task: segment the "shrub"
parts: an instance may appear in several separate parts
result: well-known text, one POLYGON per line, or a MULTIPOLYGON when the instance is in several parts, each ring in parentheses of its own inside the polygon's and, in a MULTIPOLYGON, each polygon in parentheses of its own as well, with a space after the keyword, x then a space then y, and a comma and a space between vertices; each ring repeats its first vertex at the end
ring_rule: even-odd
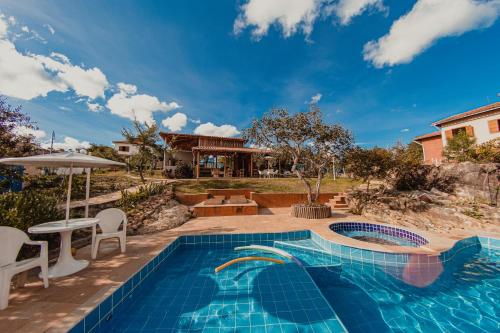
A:
POLYGON ((183 161, 179 161, 177 164, 174 172, 175 178, 182 179, 188 179, 193 178, 193 169, 191 165, 183 161))
POLYGON ((150 197, 156 195, 164 193, 171 186, 165 183, 151 183, 139 187, 136 192, 131 192, 123 190, 121 191, 122 197, 118 202, 118 206, 124 208, 122 209, 129 210, 135 208, 138 204, 146 200, 150 197))
POLYGON ((25 190, 17 193, 11 192, 0 195, 0 217, 1 215, 0 225, 14 227, 26 231, 31 226, 42 223, 62 219, 63 217, 62 211, 57 208, 58 202, 56 195, 50 195, 37 191, 25 190))
POLYGON ((481 144, 475 144, 475 139, 470 137, 465 132, 461 132, 448 141, 448 144, 445 148, 444 155, 449 161, 462 162, 467 162, 465 161, 480 163, 500 163, 500 137, 481 144))
POLYGON ((355 148, 348 153, 346 159, 346 168, 349 173, 357 179, 361 179, 365 183, 367 183, 367 191, 369 191, 370 181, 374 179, 386 179, 392 168, 393 160, 390 151, 382 148, 375 147, 370 149, 355 148))
POLYGON ((396 145, 392 150, 392 168, 388 182, 397 190, 402 191, 426 189, 427 187, 427 178, 431 167, 421 164, 422 158, 420 152, 411 145, 404 146, 402 145, 396 145))
POLYGON ((482 163, 487 163, 491 162, 496 163, 500 163, 500 137, 495 139, 491 140, 482 144, 478 145, 475 150, 475 161, 482 163))

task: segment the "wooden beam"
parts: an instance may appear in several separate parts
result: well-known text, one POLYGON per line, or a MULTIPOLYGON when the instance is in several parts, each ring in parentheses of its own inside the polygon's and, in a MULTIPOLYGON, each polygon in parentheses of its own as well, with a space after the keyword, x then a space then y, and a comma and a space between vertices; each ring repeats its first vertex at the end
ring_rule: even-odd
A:
POLYGON ((250 174, 249 176, 250 178, 253 177, 253 155, 251 152, 250 157, 250 166, 249 170, 250 174))
POLYGON ((198 180, 200 173, 200 153, 201 152, 197 151, 196 160, 196 177, 198 180))
POLYGON ((223 170, 224 174, 223 177, 226 177, 227 163, 227 155, 224 155, 224 172, 223 170))

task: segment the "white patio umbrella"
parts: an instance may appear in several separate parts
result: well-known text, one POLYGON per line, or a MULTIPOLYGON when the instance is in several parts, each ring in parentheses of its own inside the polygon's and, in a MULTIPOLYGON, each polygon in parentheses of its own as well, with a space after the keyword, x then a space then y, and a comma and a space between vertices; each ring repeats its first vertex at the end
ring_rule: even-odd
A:
POLYGON ((73 168, 87 168, 86 191, 85 217, 88 217, 89 196, 90 178, 90 168, 95 167, 125 166, 125 164, 119 162, 84 154, 73 152, 64 152, 62 153, 58 153, 25 157, 9 158, 0 159, 0 164, 42 167, 55 167, 70 168, 69 173, 68 190, 66 206, 66 221, 69 221, 69 211, 70 207, 72 182, 73 168))
POLYGON ((274 157, 269 155, 267 156, 265 156, 264 159, 266 159, 268 163, 268 170, 267 168, 268 177, 270 177, 270 161, 274 159, 274 157))

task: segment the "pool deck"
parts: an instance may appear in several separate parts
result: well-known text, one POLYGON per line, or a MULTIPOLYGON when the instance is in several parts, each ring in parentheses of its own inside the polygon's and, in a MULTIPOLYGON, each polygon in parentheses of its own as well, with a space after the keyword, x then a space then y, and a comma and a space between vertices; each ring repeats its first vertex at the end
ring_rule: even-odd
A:
MULTIPOLYGON (((290 217, 288 208, 261 209, 261 215, 247 216, 203 217, 193 219, 178 228, 154 234, 127 237, 127 253, 121 254, 115 241, 103 242, 97 260, 92 260, 90 266, 81 272, 64 278, 50 279, 50 288, 44 289, 41 282, 32 276, 25 287, 11 291, 9 307, 0 312, 0 332, 45 332, 50 333, 65 332, 105 297, 116 287, 120 285, 171 242, 181 235, 239 233, 259 233, 282 232, 300 230, 312 230, 324 238, 342 244, 377 251, 415 253, 425 253, 434 255, 453 246, 457 240, 479 234, 492 237, 500 237, 500 233, 479 233, 472 230, 456 231, 443 235, 409 229, 429 239, 429 244, 419 248, 387 246, 362 242, 339 235, 329 229, 329 225, 336 222, 355 221, 370 222, 363 217, 339 213, 335 214, 331 218, 322 220, 309 220, 290 217)), ((78 250, 76 258, 90 260, 90 246, 78 250)))

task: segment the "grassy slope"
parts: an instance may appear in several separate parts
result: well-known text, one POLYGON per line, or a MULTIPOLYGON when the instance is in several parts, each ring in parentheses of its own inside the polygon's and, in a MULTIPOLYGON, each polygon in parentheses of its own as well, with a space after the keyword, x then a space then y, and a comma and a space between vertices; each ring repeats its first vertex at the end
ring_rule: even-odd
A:
MULTIPOLYGON (((302 182, 296 178, 276 178, 272 179, 214 179, 186 180, 178 181, 175 186, 176 191, 184 193, 204 193, 207 189, 244 188, 250 188, 257 192, 305 192, 305 188, 302 182)), ((321 192, 342 192, 349 188, 359 185, 359 182, 349 179, 344 178, 335 180, 331 178, 327 178, 322 181, 321 192)))

